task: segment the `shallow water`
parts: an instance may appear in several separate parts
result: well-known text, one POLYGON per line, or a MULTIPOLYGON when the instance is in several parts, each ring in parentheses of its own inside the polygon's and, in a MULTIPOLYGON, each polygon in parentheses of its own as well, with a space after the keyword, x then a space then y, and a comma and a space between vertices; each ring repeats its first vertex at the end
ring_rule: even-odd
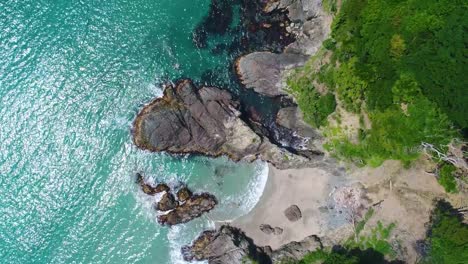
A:
MULTIPOLYGON (((224 51, 215 56, 207 49, 197 49, 192 40, 193 29, 208 12, 210 0, 177 0, 49 1, 0 1, 0 260, 4 263, 180 263, 180 246, 194 238, 203 228, 213 226, 213 221, 231 219, 244 213, 253 207, 264 187, 267 169, 262 163, 236 164, 223 158, 216 159, 149 153, 136 149, 132 143, 130 134, 131 122, 142 105, 161 93, 160 82, 187 76, 199 81, 206 70, 214 70, 223 78, 229 75, 228 65, 233 58, 224 51), (219 198, 220 204, 213 212, 191 223, 170 229, 158 226, 152 206, 153 198, 143 195, 134 182, 134 173, 140 170, 151 179, 167 181, 174 185, 181 181, 188 182, 192 190, 213 192, 219 198)), ((220 43, 230 41, 220 37, 209 40, 220 43)))

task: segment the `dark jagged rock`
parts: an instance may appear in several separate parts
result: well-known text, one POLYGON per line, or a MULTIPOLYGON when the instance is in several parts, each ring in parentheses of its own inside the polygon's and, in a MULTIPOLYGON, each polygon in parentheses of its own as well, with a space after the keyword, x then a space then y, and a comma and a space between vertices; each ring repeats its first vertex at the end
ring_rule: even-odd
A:
POLYGON ((264 263, 270 263, 269 258, 262 249, 257 247, 250 238, 249 238, 239 229, 229 226, 222 226, 218 231, 205 231, 195 240, 191 246, 184 246, 182 249, 183 258, 187 261, 191 261, 195 260, 199 261, 207 259, 209 264, 240 264, 245 263, 246 259, 249 258, 263 264, 264 263))
POLYGON ((137 183, 140 185, 141 189, 145 194, 150 195, 154 195, 158 193, 164 192, 168 192, 170 189, 168 185, 160 183, 155 186, 154 186, 145 182, 143 176, 139 173, 137 173, 137 183))
POLYGON ((165 193, 167 194, 164 194, 160 201, 157 204, 156 209, 160 211, 168 211, 174 209, 178 206, 178 202, 175 200, 174 195, 170 193, 165 193))
POLYGON ((204 213, 208 212, 214 208, 217 203, 216 199, 213 195, 206 193, 196 194, 191 197, 187 200, 183 204, 178 206, 173 210, 166 214, 158 216, 158 221, 161 225, 165 225, 170 226, 174 225, 188 222, 200 216, 204 213))
POLYGON ((287 244, 276 250, 272 251, 270 247, 259 247, 239 229, 234 227, 224 225, 217 230, 205 231, 189 246, 182 247, 182 255, 186 261, 196 261, 208 260, 208 264, 243 264, 248 259, 255 261, 260 264, 282 263, 280 261, 297 261, 303 258, 308 252, 323 248, 318 236, 310 236, 299 242, 292 242, 287 244))
POLYGON ((175 86, 169 86, 165 89, 163 97, 155 100, 144 108, 138 115, 134 123, 134 142, 138 147, 152 151, 166 151, 172 153, 199 153, 210 156, 228 155, 232 160, 238 161, 242 159, 252 161, 257 158, 268 161, 279 168, 284 168, 306 163, 310 159, 289 153, 289 157, 285 159, 285 150, 279 148, 270 142, 268 138, 254 132, 242 118, 239 109, 239 103, 233 99, 229 92, 213 87, 204 87, 197 89, 190 80, 182 80, 175 86))
POLYGON ((192 192, 185 186, 178 190, 177 195, 177 199, 181 202, 183 202, 190 198, 193 195, 192 192))
POLYGON ((284 212, 284 214, 289 221, 293 222, 298 221, 301 217, 302 219, 302 214, 300 208, 296 205, 291 205, 291 206, 287 208, 284 212))

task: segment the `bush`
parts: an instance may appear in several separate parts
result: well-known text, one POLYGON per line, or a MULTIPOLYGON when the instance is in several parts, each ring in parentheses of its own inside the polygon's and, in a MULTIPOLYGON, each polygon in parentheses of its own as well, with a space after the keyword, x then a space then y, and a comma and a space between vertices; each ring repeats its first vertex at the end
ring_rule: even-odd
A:
POLYGON ((457 185, 455 178, 453 174, 455 172, 456 168, 451 164, 444 164, 440 169, 438 181, 444 188, 446 192, 450 193, 454 193, 458 192, 457 185))
POLYGON ((431 226, 428 232, 427 243, 429 250, 427 255, 425 258, 423 263, 432 264, 446 263, 447 264, 464 264, 468 258, 468 225, 462 222, 462 216, 449 204, 443 201, 439 201, 431 217, 431 226))

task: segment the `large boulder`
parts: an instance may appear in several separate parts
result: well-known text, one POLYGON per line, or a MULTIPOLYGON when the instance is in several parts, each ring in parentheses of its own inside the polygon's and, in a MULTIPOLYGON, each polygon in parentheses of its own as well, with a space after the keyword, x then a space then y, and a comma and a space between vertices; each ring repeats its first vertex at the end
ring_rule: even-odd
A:
POLYGON ((306 1, 298 0, 265 0, 264 12, 271 14, 282 12, 286 12, 288 25, 286 28, 290 35, 294 36, 295 41, 286 46, 282 53, 264 52, 254 52, 241 57, 236 61, 236 71, 242 83, 248 88, 254 89, 257 92, 272 97, 285 95, 288 93, 282 88, 287 86, 284 81, 286 73, 289 69, 304 65, 307 60, 319 50, 324 40, 329 36, 332 17, 323 10, 322 5, 322 0, 310 0, 306 1))
POLYGON ((287 208, 284 212, 284 214, 289 221, 294 222, 295 222, 302 218, 302 214, 300 208, 296 205, 291 205, 291 206, 287 208))
POLYGON ((201 194, 196 194, 192 196, 182 204, 178 206, 173 210, 163 215, 159 215, 157 219, 160 224, 170 226, 188 222, 195 218, 199 217, 204 213, 208 212, 216 206, 217 202, 216 198, 212 195, 207 193, 203 193, 201 194))

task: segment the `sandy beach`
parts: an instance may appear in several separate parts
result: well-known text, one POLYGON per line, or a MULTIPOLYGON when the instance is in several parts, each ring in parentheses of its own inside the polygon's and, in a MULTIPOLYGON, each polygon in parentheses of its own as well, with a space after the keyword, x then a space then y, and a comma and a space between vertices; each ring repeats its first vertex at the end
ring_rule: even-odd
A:
POLYGON ((326 208, 329 201, 329 195, 333 188, 342 184, 348 180, 342 172, 320 167, 312 168, 278 170, 269 164, 269 177, 264 191, 259 201, 252 211, 246 215, 235 220, 232 225, 240 228, 260 246, 264 246, 268 245, 275 249, 286 243, 293 241, 299 241, 312 234, 321 235, 331 228, 333 228, 333 222, 339 222, 338 216, 336 219, 331 211, 326 208), (289 221, 283 212, 291 205, 297 205, 300 209, 302 213, 302 218, 295 222, 289 221), (283 233, 279 235, 263 233, 260 229, 261 224, 268 224, 274 228, 279 227, 283 229, 283 233))

